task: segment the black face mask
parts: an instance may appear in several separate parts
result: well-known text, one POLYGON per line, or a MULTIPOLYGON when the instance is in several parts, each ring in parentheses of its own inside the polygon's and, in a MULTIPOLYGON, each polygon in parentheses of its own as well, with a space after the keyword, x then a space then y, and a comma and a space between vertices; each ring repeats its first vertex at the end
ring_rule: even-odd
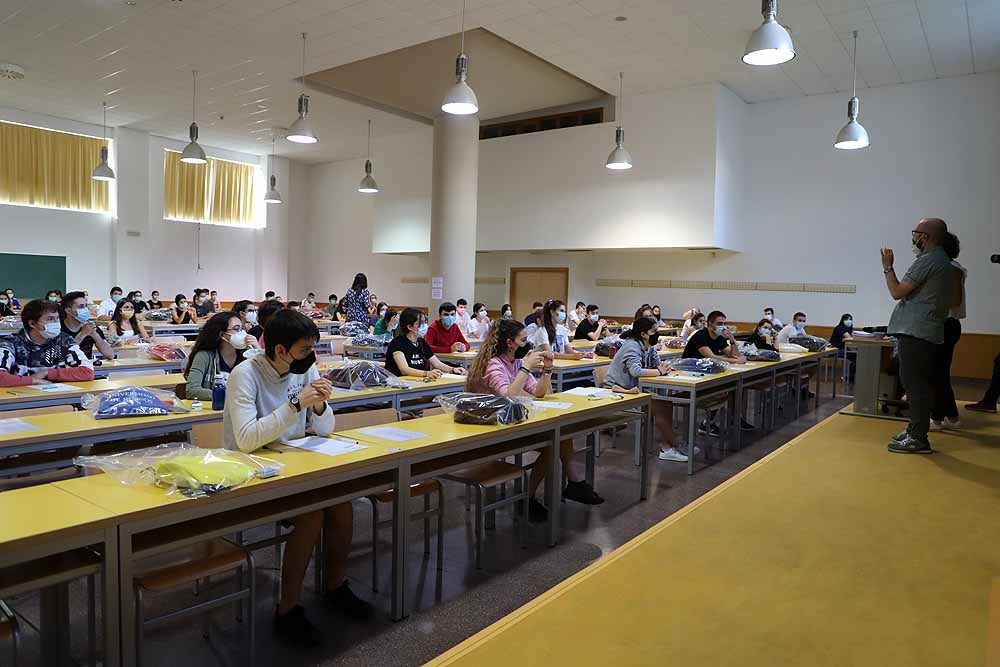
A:
POLYGON ((532 345, 526 343, 516 349, 515 354, 515 359, 522 359, 528 355, 532 349, 532 345))
POLYGON ((659 333, 657 332, 658 333, 654 333, 649 336, 649 344, 650 346, 654 346, 658 343, 659 337, 659 333))
POLYGON ((316 356, 314 352, 310 352, 307 356, 301 359, 294 359, 289 366, 289 372, 295 374, 304 374, 316 363, 316 356))

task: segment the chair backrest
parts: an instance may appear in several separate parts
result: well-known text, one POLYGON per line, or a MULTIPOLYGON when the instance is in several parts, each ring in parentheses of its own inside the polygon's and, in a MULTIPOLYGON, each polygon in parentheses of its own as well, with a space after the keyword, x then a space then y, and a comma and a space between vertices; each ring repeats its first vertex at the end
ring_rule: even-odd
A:
POLYGON ((594 369, 594 375, 595 383, 598 387, 602 385, 607 374, 611 366, 605 365, 594 369))

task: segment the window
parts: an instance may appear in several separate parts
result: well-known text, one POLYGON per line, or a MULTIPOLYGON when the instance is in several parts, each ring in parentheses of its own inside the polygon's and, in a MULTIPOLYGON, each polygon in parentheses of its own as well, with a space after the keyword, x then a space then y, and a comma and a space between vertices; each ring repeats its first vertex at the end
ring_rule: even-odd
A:
POLYGON ((198 165, 181 163, 179 152, 166 150, 164 154, 164 193, 163 218, 173 220, 253 227, 255 223, 254 212, 254 195, 257 169, 256 165, 211 158, 206 164, 198 165))
POLYGON ((106 140, 92 137, 0 121, 0 203, 89 211, 105 213, 110 212, 109 182, 92 180, 93 169, 99 164, 101 147, 110 144, 106 140))

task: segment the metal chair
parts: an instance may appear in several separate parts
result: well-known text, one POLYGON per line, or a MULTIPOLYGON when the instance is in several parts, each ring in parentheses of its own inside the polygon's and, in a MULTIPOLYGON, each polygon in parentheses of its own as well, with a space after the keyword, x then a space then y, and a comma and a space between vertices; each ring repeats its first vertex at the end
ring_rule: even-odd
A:
POLYGON ((10 641, 11 645, 12 667, 17 667, 21 640, 19 623, 13 611, 0 599, 0 641, 10 641))
MULTIPOLYGON (((410 515, 411 520, 424 520, 424 556, 430 556, 430 518, 437 516, 437 570, 443 570, 444 506, 443 486, 438 480, 430 479, 414 483, 410 487, 410 498, 422 497, 424 502, 424 510, 410 515), (437 495, 437 506, 433 509, 430 502, 432 493, 437 495)), ((389 490, 382 493, 366 497, 372 504, 372 590, 378 592, 378 530, 380 526, 392 525, 393 519, 379 520, 379 503, 392 503, 395 498, 395 490, 389 490)))
MULTIPOLYGON (((236 621, 243 621, 243 606, 247 606, 246 621, 248 664, 253 667, 255 657, 255 565, 252 552, 221 539, 201 545, 205 553, 175 564, 149 571, 136 577, 133 582, 134 593, 136 597, 136 645, 137 665, 142 665, 145 659, 144 650, 144 638, 146 629, 157 627, 173 619, 198 613, 203 613, 202 635, 206 639, 210 638, 208 612, 215 608, 236 602, 236 621), (171 590, 209 580, 213 576, 230 572, 235 573, 237 586, 235 591, 204 600, 190 606, 147 619, 145 615, 145 597, 150 594, 157 595, 171 590)), ((208 586, 199 586, 199 599, 203 590, 208 586)))

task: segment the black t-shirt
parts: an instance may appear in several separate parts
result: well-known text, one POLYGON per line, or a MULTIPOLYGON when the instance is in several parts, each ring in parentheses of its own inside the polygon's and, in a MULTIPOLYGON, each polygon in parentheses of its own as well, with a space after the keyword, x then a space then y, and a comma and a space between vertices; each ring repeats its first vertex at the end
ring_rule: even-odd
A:
POLYGON ((402 352, 410 368, 417 370, 431 370, 429 360, 434 354, 427 342, 422 338, 418 338, 416 343, 411 342, 406 335, 394 337, 387 347, 385 369, 396 376, 403 376, 394 358, 394 352, 402 352))
POLYGON ((258 324, 252 327, 247 333, 254 338, 259 341, 261 336, 263 333, 263 327, 258 324))
POLYGON ((712 340, 708 329, 700 329, 690 337, 682 355, 683 358, 703 358, 699 348, 708 346, 714 355, 723 356, 724 352, 729 345, 729 341, 723 336, 718 336, 712 340))
POLYGON ((587 317, 578 325, 575 331, 574 340, 590 340, 589 335, 598 329, 599 323, 590 321, 589 317, 587 317))
POLYGON ((150 299, 147 303, 150 309, 160 309, 164 306, 161 300, 154 300, 150 299))
POLYGON ((840 323, 834 328, 829 342, 832 346, 842 350, 844 347, 844 337, 845 333, 853 333, 853 327, 849 328, 842 323, 840 323))
POLYGON ((754 345, 758 350, 763 350, 778 351, 773 345, 767 343, 763 337, 758 332, 754 332, 747 340, 747 342, 754 345))
MULTIPOLYGON (((79 344, 80 348, 89 359, 93 359, 93 350, 96 343, 92 336, 87 336, 79 344)), ((61 322, 61 332, 75 338, 79 332, 79 328, 75 331, 69 329, 65 321, 61 322)), ((95 326, 95 330, 101 339, 106 340, 104 333, 100 327, 95 326)))

